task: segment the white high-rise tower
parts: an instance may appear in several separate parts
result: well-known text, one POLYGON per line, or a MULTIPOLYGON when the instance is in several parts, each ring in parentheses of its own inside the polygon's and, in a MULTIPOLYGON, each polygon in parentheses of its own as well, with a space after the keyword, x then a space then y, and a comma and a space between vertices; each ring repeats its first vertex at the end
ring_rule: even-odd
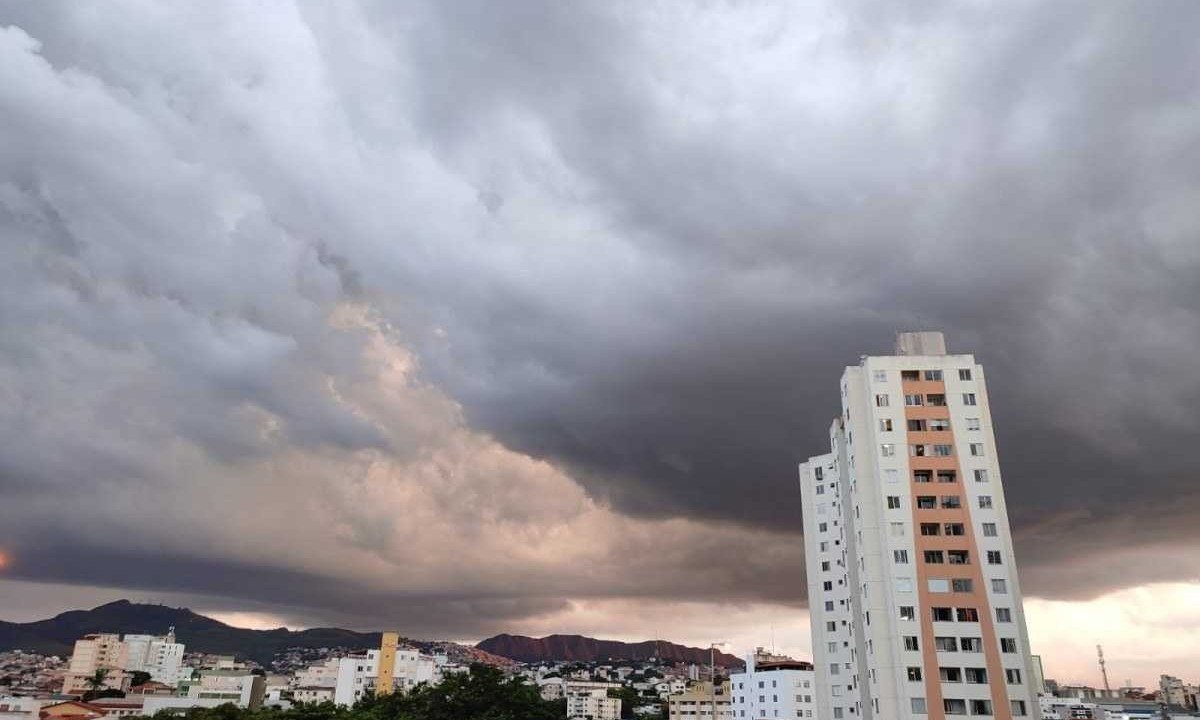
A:
POLYGON ((971 355, 947 355, 941 332, 899 334, 894 355, 863 357, 859 365, 846 368, 841 381, 842 413, 830 426, 830 452, 802 463, 800 473, 819 718, 937 720, 962 716, 1000 719, 1035 717, 1038 711, 1028 640, 983 372, 971 355))

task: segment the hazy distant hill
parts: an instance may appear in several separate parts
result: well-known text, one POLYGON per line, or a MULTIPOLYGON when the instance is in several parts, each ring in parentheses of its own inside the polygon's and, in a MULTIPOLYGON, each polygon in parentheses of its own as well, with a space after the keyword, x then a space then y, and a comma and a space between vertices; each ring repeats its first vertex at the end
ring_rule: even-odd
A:
MULTIPOLYGON (((364 633, 334 628, 323 628, 295 631, 285 629, 255 630, 233 627, 183 608, 173 608, 161 605, 137 604, 122 600, 88 610, 70 611, 50 619, 29 623, 0 623, 0 650, 18 649, 46 654, 69 655, 75 640, 84 634, 98 632, 164 634, 171 625, 175 627, 177 638, 186 645, 188 651, 235 655, 267 664, 278 651, 293 647, 309 648, 336 647, 359 649, 378 647, 381 633, 364 633)), ((448 652, 459 660, 489 662, 503 662, 502 658, 492 658, 470 647, 420 641, 408 641, 426 650, 436 647, 448 652)))
MULTIPOLYGON (((502 634, 481 641, 476 647, 493 654, 524 662, 551 661, 569 661, 642 660, 657 656, 661 659, 706 665, 711 661, 709 649, 683 646, 664 641, 648 641, 633 643, 598 639, 577 635, 552 635, 542 638, 502 634)), ((741 667, 744 663, 735 656, 718 652, 716 656, 716 664, 723 667, 741 667)))

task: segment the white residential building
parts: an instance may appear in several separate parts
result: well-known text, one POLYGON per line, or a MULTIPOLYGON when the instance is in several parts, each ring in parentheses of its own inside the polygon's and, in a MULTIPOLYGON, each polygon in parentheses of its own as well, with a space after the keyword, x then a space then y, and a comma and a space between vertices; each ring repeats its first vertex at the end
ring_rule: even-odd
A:
POLYGON ((564 684, 564 692, 567 702, 567 711, 566 716, 568 720, 621 720, 621 699, 608 697, 608 690, 621 687, 620 683, 569 681, 564 684))
MULTIPOLYGON (((366 694, 376 692, 376 685, 379 677, 380 651, 373 649, 362 655, 338 658, 338 669, 335 684, 334 703, 341 705, 351 706, 366 694)), ((411 648, 399 647, 395 650, 392 676, 393 688, 400 691, 408 690, 421 683, 433 684, 440 681, 440 673, 434 657, 411 648)))
POLYGON ((817 717, 877 720, 937 720, 960 715, 1003 720, 1035 716, 1038 710, 1029 646, 983 369, 971 355, 947 355, 941 333, 902 333, 894 356, 864 356, 857 366, 847 367, 841 379, 842 412, 830 428, 830 451, 800 465, 818 711, 817 717))
POLYGON ((184 676, 182 668, 185 645, 176 642, 173 627, 164 636, 142 635, 126 635, 122 638, 121 661, 121 668, 131 673, 137 671, 149 673, 153 681, 174 685, 184 676))
POLYGON ((816 718, 816 680, 812 663, 780 658, 767 659, 757 654, 751 654, 746 657, 746 671, 731 674, 729 682, 733 716, 738 720, 785 718, 816 718))

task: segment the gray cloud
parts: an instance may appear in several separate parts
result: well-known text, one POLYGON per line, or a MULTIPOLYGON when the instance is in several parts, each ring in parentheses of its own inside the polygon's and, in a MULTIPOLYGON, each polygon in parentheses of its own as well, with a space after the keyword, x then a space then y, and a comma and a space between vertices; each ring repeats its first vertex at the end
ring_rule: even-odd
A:
POLYGON ((1170 569, 1139 561, 1169 546, 1195 549, 1196 461, 1183 450, 1197 431, 1200 276, 1200 161, 1193 4, 1055 4, 787 7, 598 5, 365 3, 179 7, 153 15, 118 3, 102 15, 68 3, 0 3, 0 489, 0 540, 23 579, 105 584, 237 597, 365 621, 380 601, 429 615, 431 631, 485 632, 521 617, 556 612, 568 598, 655 598, 802 604, 795 463, 822 450, 841 366, 886 348, 894 330, 943 327, 954 350, 973 351, 986 366, 1027 591, 1076 598, 1135 583, 1200 575, 1186 558, 1170 569))

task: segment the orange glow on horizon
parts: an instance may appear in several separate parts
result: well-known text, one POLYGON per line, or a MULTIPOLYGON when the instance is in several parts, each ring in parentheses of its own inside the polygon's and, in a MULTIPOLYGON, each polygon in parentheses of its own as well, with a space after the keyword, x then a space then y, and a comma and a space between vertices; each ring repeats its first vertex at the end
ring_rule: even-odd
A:
POLYGON ((8 557, 4 551, 0 550, 0 570, 2 570, 8 565, 9 561, 8 557))

